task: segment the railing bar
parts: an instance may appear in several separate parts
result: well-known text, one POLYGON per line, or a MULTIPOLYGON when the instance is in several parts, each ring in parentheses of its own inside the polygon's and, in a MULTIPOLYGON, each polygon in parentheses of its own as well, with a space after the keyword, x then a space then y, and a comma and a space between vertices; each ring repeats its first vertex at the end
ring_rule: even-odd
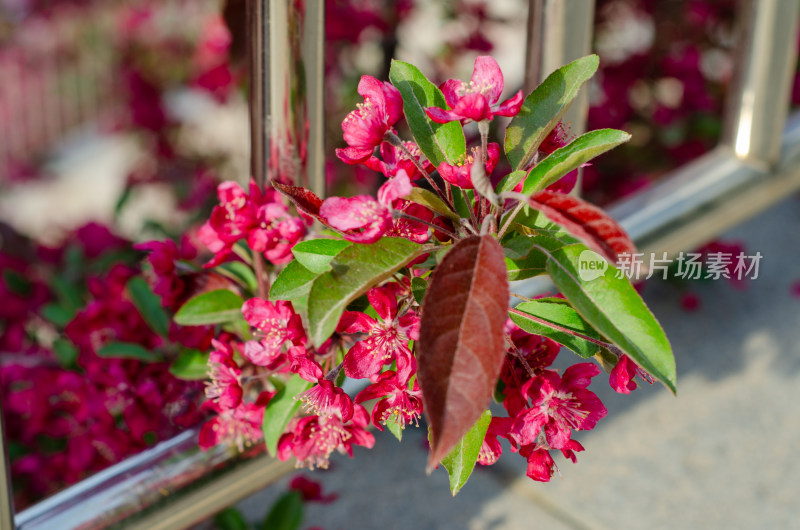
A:
POLYGON ((727 146, 721 146, 683 167, 676 170, 653 187, 629 198, 610 209, 610 213, 622 224, 643 252, 676 252, 695 248, 735 225, 762 211, 800 188, 800 111, 788 119, 779 145, 780 159, 774 172, 764 172, 763 167, 741 159, 727 146))
POLYGON ((735 35, 741 36, 734 60, 737 67, 733 84, 726 106, 722 144, 731 147, 737 156, 770 165, 778 162, 780 141, 788 113, 790 88, 793 78, 797 55, 797 33, 800 5, 797 1, 773 0, 746 0, 739 3, 735 35))
POLYGON ((237 468, 170 503, 169 508, 156 511, 125 527, 134 530, 173 530, 177 528, 186 528, 204 520, 237 501, 255 493, 289 473, 294 467, 292 461, 283 462, 267 456, 261 456, 237 468))

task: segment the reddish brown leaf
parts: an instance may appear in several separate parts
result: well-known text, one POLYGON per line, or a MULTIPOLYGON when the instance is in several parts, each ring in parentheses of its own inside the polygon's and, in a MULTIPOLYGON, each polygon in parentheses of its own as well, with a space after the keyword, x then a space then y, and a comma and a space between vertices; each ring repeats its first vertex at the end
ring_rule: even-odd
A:
POLYGON ((315 194, 311 191, 305 188, 281 183, 273 179, 271 182, 274 188, 289 199, 290 199, 299 211, 308 215, 321 222, 327 224, 320 216, 319 211, 323 201, 315 194))
POLYGON ((459 242, 450 250, 434 273, 423 302, 421 329, 418 344, 418 378, 423 395, 424 410, 431 429, 431 451, 428 463, 429 468, 435 467, 461 439, 487 408, 500 373, 504 354, 504 326, 507 316, 509 289, 503 251, 496 239, 489 235, 470 237, 459 242))
POLYGON ((632 254, 636 252, 635 246, 626 233, 613 218, 597 207, 577 197, 547 190, 543 190, 532 195, 530 199, 530 206, 545 214, 547 218, 561 226, 569 233, 579 239, 590 248, 603 256, 613 264, 617 263, 619 254, 626 253, 632 254))

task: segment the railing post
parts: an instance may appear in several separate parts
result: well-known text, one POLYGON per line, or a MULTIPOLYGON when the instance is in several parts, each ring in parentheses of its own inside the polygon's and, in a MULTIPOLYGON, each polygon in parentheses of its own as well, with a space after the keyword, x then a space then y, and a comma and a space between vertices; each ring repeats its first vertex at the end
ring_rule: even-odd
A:
MULTIPOLYGON (((526 55, 526 75, 524 85, 525 95, 531 91, 552 72, 565 64, 591 53, 592 48, 594 12, 594 0, 529 0, 526 55)), ((588 91, 582 90, 564 117, 564 122, 570 122, 573 134, 580 134, 585 131, 588 108, 588 91)))
POLYGON ((736 34, 739 38, 735 59, 737 67, 732 90, 728 97, 722 142, 733 149, 738 158, 773 166, 778 160, 782 136, 788 112, 790 90, 797 54, 797 29, 800 4, 796 1, 774 0, 747 0, 739 3, 736 34))
MULTIPOLYGON (((558 68, 592 52, 595 0, 529 0, 529 9, 528 13, 524 93, 528 94, 551 73, 558 68)), ((581 90, 561 121, 569 123, 571 135, 579 135, 585 132, 588 109, 588 90, 581 90)), ((580 194, 580 168, 578 182, 573 193, 580 194)))
POLYGON ((267 178, 277 178, 310 188, 320 196, 324 193, 324 0, 248 0, 248 25, 250 34, 251 94, 251 148, 252 172, 257 181, 263 184, 267 178))

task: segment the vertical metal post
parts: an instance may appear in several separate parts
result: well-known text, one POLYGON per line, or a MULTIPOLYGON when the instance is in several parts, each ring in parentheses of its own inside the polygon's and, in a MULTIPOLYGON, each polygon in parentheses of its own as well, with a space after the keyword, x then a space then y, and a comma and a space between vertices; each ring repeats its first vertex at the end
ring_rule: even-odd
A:
MULTIPOLYGON (((526 74, 524 88, 526 94, 530 92, 554 70, 574 60, 591 53, 593 33, 594 9, 594 0, 529 0, 526 59, 526 74)), ((570 122, 573 134, 580 134, 585 131, 588 102, 588 93, 583 89, 563 118, 565 122, 570 122)))
POLYGON ((324 0, 248 0, 248 21, 251 51, 251 106, 252 172, 257 181, 264 182, 267 176, 307 187, 319 195, 324 193, 324 0))
MULTIPOLYGON (((525 94, 529 93, 551 73, 558 68, 572 61, 591 53, 594 24, 594 0, 529 0, 529 8, 527 24, 526 71, 523 89, 525 94)), ((569 123, 572 134, 579 135, 585 132, 588 109, 588 90, 582 90, 562 118, 565 123, 569 123)), ((578 182, 572 193, 579 194, 581 189, 580 168, 578 182)))
POLYGON ((11 477, 6 442, 2 411, 2 403, 0 403, 0 530, 11 530, 15 528, 14 518, 13 495, 11 477))
POLYGON ((251 175, 259 185, 265 185, 267 174, 267 159, 269 151, 268 118, 269 84, 268 74, 269 70, 269 44, 269 0, 246 0, 249 61, 250 134, 251 164, 251 175))
POLYGON ((798 2, 781 0, 746 0, 739 3, 737 17, 737 31, 738 41, 736 78, 727 102, 724 133, 722 142, 733 149, 737 157, 771 165, 777 162, 789 104, 789 93, 797 55, 797 35, 799 8, 798 2))

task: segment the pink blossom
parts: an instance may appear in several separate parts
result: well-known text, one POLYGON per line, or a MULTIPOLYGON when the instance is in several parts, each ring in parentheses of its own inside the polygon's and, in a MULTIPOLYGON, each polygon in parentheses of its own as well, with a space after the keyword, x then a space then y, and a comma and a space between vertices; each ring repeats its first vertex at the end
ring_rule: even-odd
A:
POLYGON ((225 261, 231 253, 233 245, 239 240, 246 239, 251 248, 264 254, 267 259, 276 264, 281 264, 291 260, 291 249, 306 233, 306 223, 299 218, 290 216, 287 208, 280 200, 275 191, 270 189, 264 192, 251 180, 248 194, 236 182, 223 182, 218 187, 218 196, 220 204, 213 209, 209 221, 204 224, 198 232, 198 238, 216 255, 205 267, 213 267, 225 261))
POLYGON ((204 451, 220 444, 235 445, 241 452, 246 447, 255 443, 263 437, 262 428, 263 417, 267 399, 260 398, 259 402, 253 403, 242 402, 236 408, 224 410, 210 402, 206 402, 209 409, 217 411, 218 415, 205 423, 201 429, 198 440, 199 445, 204 451))
MULTIPOLYGON (((543 482, 548 482, 554 473, 558 469, 547 447, 543 447, 536 444, 531 444, 520 448, 520 454, 527 458, 528 464, 526 475, 533 480, 543 482)), ((574 463, 577 459, 574 453, 585 450, 579 442, 570 439, 561 450, 565 458, 569 458, 574 463)))
POLYGON ((507 355, 506 361, 503 365, 500 377, 506 387, 506 395, 509 389, 521 390, 522 384, 530 379, 529 369, 537 374, 542 372, 554 362, 560 351, 561 347, 549 338, 528 333, 517 326, 508 318, 504 329, 517 351, 507 355), (522 355, 527 366, 520 361, 518 354, 522 355))
POLYGON ((532 407, 524 410, 516 416, 510 437, 522 446, 536 442, 543 428, 547 445, 552 448, 559 449, 565 448, 570 438, 571 430, 588 430, 593 428, 599 420, 607 414, 606 408, 593 392, 586 389, 593 377, 599 374, 599 368, 591 363, 579 363, 568 368, 561 378, 555 371, 547 370, 526 382, 522 388, 522 393, 532 400, 532 407))
MULTIPOLYGON (((417 243, 425 243, 428 239, 429 227, 425 224, 406 217, 400 216, 393 220, 392 227, 384 234, 388 237, 401 237, 417 243)), ((432 222, 434 214, 429 209, 419 204, 403 200, 395 201, 395 210, 411 215, 424 221, 432 222)))
POLYGON ((297 396, 298 400, 305 404, 306 411, 322 416, 338 415, 346 423, 353 415, 353 403, 350 397, 339 387, 333 384, 333 382, 323 378, 318 380, 318 384, 297 396))
POLYGON ((298 375, 305 380, 311 382, 316 382, 323 377, 323 371, 319 363, 314 360, 312 355, 302 346, 293 346, 288 351, 290 365, 289 370, 298 375))
POLYGON ((299 465, 311 468, 317 467, 327 469, 330 455, 335 449, 352 457, 352 445, 358 445, 370 448, 374 446, 374 436, 365 430, 370 418, 362 405, 355 405, 353 415, 349 422, 343 422, 339 415, 323 416, 307 416, 295 421, 293 427, 280 438, 278 446, 278 458, 285 461, 292 456, 296 457, 299 465))
POLYGON ((302 239, 306 232, 306 225, 304 221, 297 217, 290 216, 288 210, 285 205, 279 202, 274 202, 260 206, 256 213, 255 225, 249 231, 247 238, 249 246, 257 252, 262 252, 269 261, 276 264, 284 264, 292 260, 291 248, 302 239))
POLYGON ((680 302, 681 307, 687 312, 691 312, 695 311, 700 308, 701 300, 697 294, 690 292, 688 292, 681 295, 680 302))
POLYGON ((333 493, 326 495, 322 495, 322 487, 319 482, 309 479, 301 475, 292 479, 289 485, 289 489, 299 492, 302 497, 304 502, 318 502, 322 504, 327 504, 335 501, 338 497, 338 493, 333 493))
MULTIPOLYGON (((453 165, 446 162, 441 163, 438 167, 439 175, 446 181, 463 189, 473 189, 474 187, 471 178, 471 170, 475 159, 480 156, 480 147, 474 147, 471 153, 466 156, 463 162, 453 165)), ((487 175, 490 175, 497 165, 500 154, 500 148, 498 143, 489 143, 487 147, 487 160, 485 166, 487 175)))
POLYGON ((410 180, 414 181, 424 176, 418 169, 417 164, 421 164, 428 173, 433 166, 428 160, 422 160, 421 152, 418 146, 413 142, 403 142, 406 149, 416 160, 416 162, 409 157, 404 150, 388 142, 383 142, 380 147, 381 159, 373 156, 364 161, 364 165, 370 169, 381 172, 384 175, 389 178, 397 176, 400 171, 405 171, 408 175, 410 180))
POLYGON ((423 410, 419 386, 415 380, 411 389, 408 388, 408 382, 401 379, 395 371, 387 370, 379 375, 376 383, 370 385, 359 393, 355 398, 356 404, 375 399, 379 399, 372 410, 372 422, 379 430, 383 430, 380 424, 385 424, 393 416, 396 423, 402 428, 413 422, 417 424, 423 410))
POLYGON ((233 359, 233 351, 231 346, 220 341, 214 340, 212 342, 215 349, 209 356, 209 369, 208 374, 210 380, 207 384, 205 394, 208 399, 218 404, 223 411, 237 407, 241 403, 243 392, 240 380, 241 370, 233 359))
POLYGON ((291 302, 283 301, 272 302, 259 298, 251 298, 245 302, 242 308, 242 312, 245 319, 255 330, 262 349, 254 346, 244 353, 250 361, 259 366, 265 366, 270 365, 275 356, 279 354, 286 343, 297 346, 305 344, 306 337, 301 318, 294 310, 291 302))
POLYGON ((365 75, 360 80, 357 91, 364 98, 364 102, 357 105, 356 109, 348 114, 342 124, 344 139, 348 147, 336 150, 337 157, 344 162, 350 164, 360 164, 372 156, 374 149, 382 143, 385 135, 402 116, 402 99, 398 90, 389 83, 380 81, 373 77, 365 75))
POLYGON ((171 308, 177 308, 186 291, 186 282, 178 274, 176 264, 177 260, 187 260, 195 257, 196 251, 187 240, 183 240, 180 249, 173 240, 150 241, 134 245, 135 249, 149 252, 148 258, 155 280, 153 284, 153 292, 159 296, 164 307, 171 308))
POLYGON ((491 465, 495 463, 502 454, 502 447, 497 438, 500 436, 507 438, 513 423, 513 418, 501 417, 492 417, 479 453, 477 462, 483 465, 491 465))
POLYGON ((363 195, 350 198, 332 197, 325 200, 320 208, 320 214, 330 226, 342 232, 348 241, 367 244, 377 242, 392 226, 392 217, 391 210, 393 202, 411 192, 411 186, 408 175, 402 169, 395 178, 389 180, 381 186, 378 192, 378 199, 363 195))
POLYGON ((415 367, 411 352, 408 347, 409 339, 414 339, 418 336, 419 318, 410 310, 399 318, 397 314, 397 303, 394 284, 372 289, 366 294, 381 320, 378 321, 363 313, 350 311, 344 313, 337 328, 340 333, 365 333, 367 337, 354 345, 344 357, 343 367, 347 376, 354 378, 369 378, 374 381, 384 365, 396 360, 398 364, 398 370, 401 380, 408 380, 409 374, 415 367))
MULTIPOLYGON (((574 138, 570 131, 569 125, 559 122, 553 130, 547 135, 538 148, 539 152, 546 156, 563 147, 570 143, 574 138)), ((546 188, 549 190, 567 194, 571 192, 577 183, 578 170, 573 170, 546 188)), ((591 165, 587 163, 580 167, 585 167, 591 165)), ((516 191, 521 191, 521 187, 516 191)))
POLYGON ((498 105, 499 99, 504 87, 504 81, 502 73, 496 61, 491 56, 478 56, 475 61, 471 82, 467 84, 460 80, 450 79, 441 86, 447 105, 453 110, 445 110, 435 107, 429 107, 425 109, 428 116, 437 123, 446 123, 457 120, 466 123, 470 121, 480 121, 491 120, 495 115, 511 117, 518 114, 523 102, 523 94, 520 90, 511 98, 498 105))
POLYGON ((653 378, 638 366, 626 355, 622 355, 615 366, 611 371, 609 381, 610 385, 617 393, 628 394, 637 387, 634 377, 638 375, 644 380, 653 385, 653 378))
POLYGON ((390 210, 385 207, 372 197, 362 195, 350 198, 332 197, 325 200, 320 209, 320 215, 333 227, 342 232, 347 240, 357 243, 373 243, 380 239, 391 226, 392 218, 390 210))

